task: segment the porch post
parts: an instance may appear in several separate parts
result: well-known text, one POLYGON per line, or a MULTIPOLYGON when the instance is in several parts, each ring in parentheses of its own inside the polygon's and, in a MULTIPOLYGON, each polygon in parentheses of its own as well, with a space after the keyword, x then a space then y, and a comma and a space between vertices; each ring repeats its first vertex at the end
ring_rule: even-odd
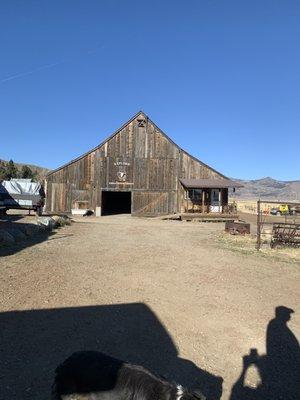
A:
POLYGON ((220 213, 221 211, 221 203, 222 205, 221 200, 221 189, 219 189, 218 197, 219 211, 220 213))
POLYGON ((188 209, 189 195, 188 196, 189 193, 187 189, 186 191, 186 213, 188 213, 188 209))
POLYGON ((205 197, 205 192, 203 188, 202 190, 202 208, 201 212, 204 213, 204 209, 205 197))

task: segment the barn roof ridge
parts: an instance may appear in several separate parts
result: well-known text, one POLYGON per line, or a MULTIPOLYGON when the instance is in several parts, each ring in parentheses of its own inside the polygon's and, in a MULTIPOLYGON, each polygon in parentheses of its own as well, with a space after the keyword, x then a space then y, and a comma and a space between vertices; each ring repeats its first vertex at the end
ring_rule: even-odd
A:
POLYGON ((90 150, 75 158, 55 169, 50 171, 46 176, 47 177, 60 170, 78 161, 94 151, 95 151, 101 147, 119 133, 123 129, 141 114, 149 121, 153 124, 155 128, 159 130, 164 137, 177 147, 180 152, 184 153, 190 157, 204 166, 208 168, 219 175, 225 179, 229 179, 218 171, 203 162, 183 149, 176 143, 159 127, 153 122, 143 110, 140 110, 135 114, 120 127, 99 144, 90 150))

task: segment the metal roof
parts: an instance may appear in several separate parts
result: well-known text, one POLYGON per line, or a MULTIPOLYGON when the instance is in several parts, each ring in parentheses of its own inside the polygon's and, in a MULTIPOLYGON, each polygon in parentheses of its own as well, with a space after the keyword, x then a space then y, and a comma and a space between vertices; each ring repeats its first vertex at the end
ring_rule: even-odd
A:
POLYGON ((243 187, 243 185, 235 181, 227 179, 180 179, 180 181, 184 187, 189 188, 200 188, 198 189, 207 188, 239 188, 243 187))

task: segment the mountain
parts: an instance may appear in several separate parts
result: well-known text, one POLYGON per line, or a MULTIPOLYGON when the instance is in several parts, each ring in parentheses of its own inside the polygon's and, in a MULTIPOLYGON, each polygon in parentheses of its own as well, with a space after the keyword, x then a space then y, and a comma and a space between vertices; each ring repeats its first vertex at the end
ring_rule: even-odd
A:
POLYGON ((244 199, 256 199, 260 198, 264 200, 287 201, 300 201, 300 180, 292 181, 279 181, 269 177, 256 180, 247 180, 233 179, 241 183, 244 187, 236 190, 236 191, 232 196, 237 198, 244 199))
MULTIPOLYGON (((15 166, 20 172, 22 168, 25 164, 26 165, 35 173, 36 171, 37 175, 37 180, 41 181, 42 180, 43 180, 45 176, 49 171, 50 173, 50 169, 49 169, 35 165, 18 163, 14 162, 15 166)), ((0 159, 0 166, 3 162, 5 164, 9 163, 7 162, 9 161, 0 159)))

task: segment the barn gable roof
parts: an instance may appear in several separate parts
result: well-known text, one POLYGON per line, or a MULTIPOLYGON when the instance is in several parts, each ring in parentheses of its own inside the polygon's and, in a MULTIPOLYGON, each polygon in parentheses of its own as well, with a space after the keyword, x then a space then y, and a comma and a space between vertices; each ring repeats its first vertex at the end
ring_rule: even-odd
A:
POLYGON ((218 171, 211 167, 181 148, 164 132, 160 128, 141 110, 131 118, 112 134, 105 139, 105 140, 95 147, 74 159, 63 165, 49 172, 46 176, 47 177, 64 168, 71 164, 76 162, 83 158, 89 154, 95 151, 101 147, 115 136, 129 124, 140 116, 148 120, 165 138, 169 141, 181 152, 185 154, 193 159, 197 162, 213 171, 223 178, 228 179, 225 175, 222 174, 218 171))

